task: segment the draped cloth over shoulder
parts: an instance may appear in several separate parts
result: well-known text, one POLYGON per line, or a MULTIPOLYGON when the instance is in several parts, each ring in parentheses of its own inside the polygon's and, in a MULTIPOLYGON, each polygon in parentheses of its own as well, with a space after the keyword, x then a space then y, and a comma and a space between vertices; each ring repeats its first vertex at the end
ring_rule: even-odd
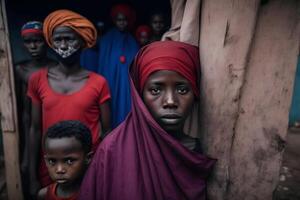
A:
MULTIPOLYGON (((149 59, 148 55, 144 54, 150 47, 154 52, 159 49, 161 45, 165 45, 163 51, 177 51, 184 55, 173 59, 174 62, 183 59, 194 59, 186 55, 197 49, 179 42, 167 41, 169 42, 156 42, 144 47, 137 56, 131 71, 132 109, 125 121, 108 135, 100 145, 97 150, 95 155, 82 183, 80 192, 79 199, 83 200, 87 199, 115 200, 121 199, 124 200, 141 199, 145 200, 182 199, 197 200, 205 199, 205 181, 210 172, 215 160, 189 150, 162 129, 153 118, 145 106, 141 98, 138 90, 141 86, 140 82, 144 65, 136 66, 142 53, 144 55, 143 60, 148 60, 150 64, 155 60, 155 56, 149 59)), ((181 73, 177 69, 175 64, 176 72, 181 73)))
POLYGON ((58 10, 49 14, 44 21, 43 31, 48 45, 52 47, 52 35, 55 28, 59 26, 64 26, 72 28, 75 31, 82 37, 85 42, 87 48, 89 48, 95 45, 97 37, 97 33, 96 29, 92 23, 87 19, 79 14, 69 10, 58 10))

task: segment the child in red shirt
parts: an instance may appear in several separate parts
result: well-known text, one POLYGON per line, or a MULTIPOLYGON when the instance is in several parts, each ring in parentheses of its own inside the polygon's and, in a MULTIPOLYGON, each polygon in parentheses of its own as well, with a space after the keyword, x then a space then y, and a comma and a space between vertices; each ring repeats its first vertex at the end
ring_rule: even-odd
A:
POLYGON ((89 129, 79 121, 74 121, 71 120, 67 121, 62 121, 52 126, 48 129, 43 142, 44 153, 44 157, 48 170, 49 174, 54 182, 54 183, 40 190, 38 194, 38 199, 53 200, 75 200, 83 177, 91 158, 92 141, 91 137, 91 133, 89 129))

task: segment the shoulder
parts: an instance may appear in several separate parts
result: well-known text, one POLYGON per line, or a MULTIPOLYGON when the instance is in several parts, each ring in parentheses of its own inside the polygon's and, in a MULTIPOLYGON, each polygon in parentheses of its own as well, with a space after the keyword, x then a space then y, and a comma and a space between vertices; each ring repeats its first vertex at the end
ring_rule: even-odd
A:
POLYGON ((45 187, 39 190, 37 197, 38 200, 44 200, 46 197, 48 191, 48 187, 51 187, 49 186, 48 186, 46 187, 45 187))
POLYGON ((25 61, 21 61, 17 63, 15 63, 15 69, 19 76, 19 72, 20 74, 20 75, 24 73, 24 71, 25 73, 28 66, 29 61, 27 60, 25 61))
POLYGON ((47 69, 45 68, 41 68, 43 69, 40 69, 34 72, 29 76, 28 81, 30 83, 36 82, 40 82, 42 79, 44 74, 47 73, 47 69))
POLYGON ((101 84, 103 84, 107 82, 105 78, 101 75, 94 72, 90 72, 90 76, 91 80, 101 84))
POLYGON ((99 150, 102 153, 114 155, 113 151, 114 152, 117 151, 119 147, 121 146, 117 144, 125 138, 128 134, 126 134, 126 130, 128 119, 129 121, 131 117, 131 113, 129 113, 128 117, 118 126, 111 131, 103 140, 100 144, 97 150, 97 154, 99 150))

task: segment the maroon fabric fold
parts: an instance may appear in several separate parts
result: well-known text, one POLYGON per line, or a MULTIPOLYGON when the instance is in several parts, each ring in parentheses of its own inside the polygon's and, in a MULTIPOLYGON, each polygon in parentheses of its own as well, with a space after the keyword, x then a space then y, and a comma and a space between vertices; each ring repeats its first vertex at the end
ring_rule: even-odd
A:
MULTIPOLYGON (((180 199, 198 200, 205 199, 205 182, 211 170, 215 160, 195 152, 188 149, 161 128, 152 117, 143 102, 132 80, 131 82, 132 96, 132 110, 124 122, 109 134, 100 145, 86 174, 81 187, 79 199, 84 200, 116 200, 120 199, 125 200, 147 200, 180 199)), ((138 70, 132 70, 131 76, 134 77, 138 70)), ((137 67, 133 64, 133 68, 137 67)))

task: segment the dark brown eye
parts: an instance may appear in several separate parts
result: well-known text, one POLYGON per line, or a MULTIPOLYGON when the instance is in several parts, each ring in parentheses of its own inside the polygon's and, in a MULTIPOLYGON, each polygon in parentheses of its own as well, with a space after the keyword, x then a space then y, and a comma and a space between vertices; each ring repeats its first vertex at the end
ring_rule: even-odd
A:
POLYGON ((178 93, 183 95, 189 92, 190 91, 188 87, 186 86, 179 86, 178 85, 177 90, 178 93))
POLYGON ((48 161, 49 165, 53 165, 51 166, 55 165, 55 161, 56 163, 55 159, 50 159, 52 158, 48 159, 47 158, 47 163, 48 161))
POLYGON ((151 88, 150 91, 152 95, 158 95, 161 91, 162 90, 158 87, 154 87, 156 88, 151 88))
POLYGON ((67 158, 66 157, 65 162, 67 165, 72 165, 74 163, 75 159, 73 158, 67 158))

